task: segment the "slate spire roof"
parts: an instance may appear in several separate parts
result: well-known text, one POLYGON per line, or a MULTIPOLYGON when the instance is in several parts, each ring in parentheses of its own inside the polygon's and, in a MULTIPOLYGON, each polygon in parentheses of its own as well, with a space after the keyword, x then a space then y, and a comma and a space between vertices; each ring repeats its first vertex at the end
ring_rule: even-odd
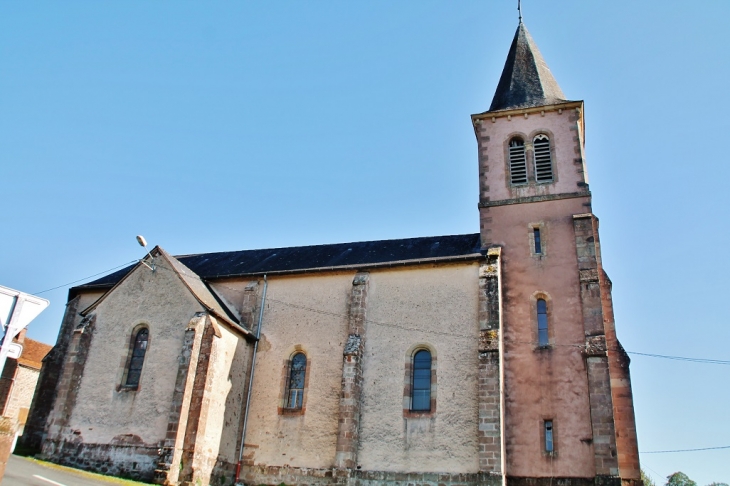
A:
POLYGON ((565 96, 549 69, 540 52, 524 24, 520 21, 508 54, 502 74, 489 111, 534 107, 559 103, 566 101, 565 96))

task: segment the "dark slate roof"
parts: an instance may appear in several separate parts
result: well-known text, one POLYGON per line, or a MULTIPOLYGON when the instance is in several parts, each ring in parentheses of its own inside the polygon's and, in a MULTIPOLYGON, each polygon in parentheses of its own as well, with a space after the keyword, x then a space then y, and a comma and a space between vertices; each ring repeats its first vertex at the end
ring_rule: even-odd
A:
POLYGON ((503 71, 489 111, 534 107, 565 102, 565 96, 549 69, 536 45, 523 23, 520 22, 511 45, 503 71))
MULTIPOLYGON (((348 243, 282 248, 234 251, 177 256, 178 260, 203 279, 211 279, 249 275, 292 272, 343 267, 363 267, 381 264, 402 263, 426 260, 466 257, 481 253, 480 234, 467 234, 433 237, 427 237, 348 243)), ((132 265, 123 269, 86 284, 73 288, 76 289, 106 288, 114 285, 136 266, 132 265)))

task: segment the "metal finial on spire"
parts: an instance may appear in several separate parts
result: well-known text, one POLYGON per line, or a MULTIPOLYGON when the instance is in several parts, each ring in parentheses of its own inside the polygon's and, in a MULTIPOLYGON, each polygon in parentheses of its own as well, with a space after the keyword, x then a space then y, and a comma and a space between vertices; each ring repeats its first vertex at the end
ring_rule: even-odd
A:
POLYGON ((521 3, 521 0, 518 0, 518 11, 519 23, 522 23, 521 3))

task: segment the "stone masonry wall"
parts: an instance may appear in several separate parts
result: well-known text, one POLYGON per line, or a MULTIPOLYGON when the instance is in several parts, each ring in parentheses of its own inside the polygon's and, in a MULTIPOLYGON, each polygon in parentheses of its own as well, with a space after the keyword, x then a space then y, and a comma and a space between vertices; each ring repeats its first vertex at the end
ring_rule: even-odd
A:
POLYGON ((57 396, 57 390, 70 341, 73 334, 73 328, 77 318, 81 297, 77 296, 66 304, 66 309, 57 340, 56 344, 44 359, 43 364, 35 389, 35 394, 30 409, 23 435, 18 442, 19 449, 29 453, 35 453, 40 451, 47 420, 57 396))
POLYGON ((362 363, 365 335, 365 327, 369 273, 359 273, 354 276, 349 308, 349 334, 343 354, 342 388, 340 402, 337 449, 335 460, 335 466, 341 468, 355 468, 357 464, 357 455, 359 438, 361 397, 363 384, 362 363))
POLYGON ((500 349, 499 345, 500 321, 499 260, 499 249, 493 249, 490 253, 486 262, 479 269, 479 322, 480 328, 478 385, 479 419, 477 436, 479 444, 479 470, 483 473, 490 473, 501 477, 502 470, 501 397, 500 349))
POLYGON ((609 374, 603 311, 597 257, 597 251, 595 243, 594 218, 591 213, 573 216, 575 233, 576 245, 586 341, 586 355, 592 430, 592 439, 596 471, 597 475, 619 476, 616 447, 616 439, 611 391, 611 380, 609 374))

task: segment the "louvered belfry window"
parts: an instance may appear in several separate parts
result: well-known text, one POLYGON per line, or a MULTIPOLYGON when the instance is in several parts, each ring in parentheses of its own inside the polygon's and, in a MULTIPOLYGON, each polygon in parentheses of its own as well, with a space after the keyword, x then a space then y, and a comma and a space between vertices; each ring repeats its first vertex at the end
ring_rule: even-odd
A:
POLYGON ((509 144, 509 155, 510 177, 511 184, 525 184, 528 182, 527 175, 527 169, 525 147, 524 141, 519 138, 513 138, 509 144))
POLYGON ((535 137, 533 143, 534 151, 535 173, 535 178, 536 182, 553 182, 553 171, 550 146, 550 140, 546 135, 540 134, 535 137))
POLYGON ((301 409, 303 404, 303 396, 306 373, 306 356, 302 353, 297 353, 292 357, 290 365, 290 373, 287 394, 287 401, 286 408, 291 409, 301 409))

